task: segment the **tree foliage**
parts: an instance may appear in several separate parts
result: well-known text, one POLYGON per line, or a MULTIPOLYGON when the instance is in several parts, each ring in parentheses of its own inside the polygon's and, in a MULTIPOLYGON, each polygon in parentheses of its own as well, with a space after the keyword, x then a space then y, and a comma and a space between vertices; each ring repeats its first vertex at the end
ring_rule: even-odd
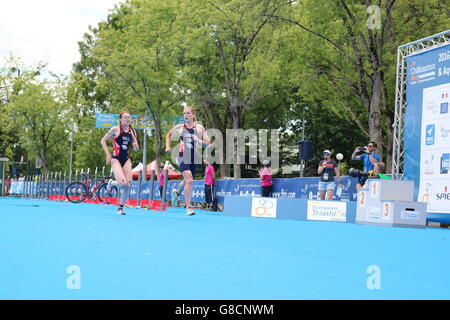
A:
MULTIPOLYGON (((29 161, 42 160, 42 167, 49 170, 68 170, 71 137, 73 141, 74 168, 102 167, 105 159, 98 142, 105 131, 95 128, 95 112, 116 113, 123 110, 152 117, 156 134, 150 138, 148 154, 159 161, 169 156, 162 154, 163 129, 171 125, 163 122, 163 118, 181 114, 182 104, 194 105, 198 120, 208 128, 217 128, 225 135, 226 129, 279 129, 282 137, 281 147, 295 146, 301 138, 303 115, 306 120, 306 139, 312 140, 316 156, 326 148, 343 153, 347 162, 355 146, 365 144, 369 140, 377 140, 390 169, 390 156, 392 152, 392 127, 394 110, 397 46, 441 31, 450 21, 450 14, 443 1, 399 0, 302 0, 298 1, 280 0, 197 0, 163 1, 128 0, 114 8, 104 21, 89 28, 79 43, 80 60, 76 62, 68 80, 40 76, 45 64, 25 68, 16 58, 10 58, 0 69, 0 107, 5 125, 0 130, 0 153, 16 160, 23 156, 29 161)), ((298 163, 296 156, 284 154, 281 160, 283 164, 298 163)), ((221 176, 231 176, 230 166, 221 165, 221 176)), ((234 177, 241 177, 241 166, 234 165, 232 169, 234 177)), ((315 174, 315 159, 310 162, 309 174, 315 174)), ((348 166, 357 164, 349 161, 348 166)))

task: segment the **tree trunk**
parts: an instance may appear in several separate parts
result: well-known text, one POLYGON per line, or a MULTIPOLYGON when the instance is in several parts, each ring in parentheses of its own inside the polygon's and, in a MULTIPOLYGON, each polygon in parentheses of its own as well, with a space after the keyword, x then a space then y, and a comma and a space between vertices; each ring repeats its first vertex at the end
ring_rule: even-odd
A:
POLYGON ((36 154, 35 169, 37 168, 42 169, 42 161, 40 155, 38 150, 36 154))
POLYGON ((381 108, 380 109, 381 103, 382 93, 384 82, 383 84, 382 76, 380 72, 376 72, 374 75, 374 80, 372 86, 372 92, 370 104, 369 115, 369 128, 370 140, 376 142, 378 146, 377 151, 382 158, 383 148, 382 129, 380 124, 381 108))
POLYGON ((156 157, 156 172, 159 174, 160 169, 161 157, 163 141, 161 126, 161 123, 159 119, 154 121, 155 123, 156 142, 156 153, 155 151, 156 157))
POLYGON ((237 110, 238 108, 239 107, 235 106, 231 109, 235 111, 233 113, 232 111, 233 133, 234 137, 233 142, 233 176, 236 180, 241 178, 241 165, 237 163, 238 157, 238 142, 237 144, 240 126, 239 119, 239 115, 237 110))
MULTIPOLYGON (((225 158, 226 160, 226 142, 227 142, 225 138, 226 136, 226 129, 224 125, 220 125, 219 119, 218 118, 218 114, 215 112, 213 112, 212 117, 212 121, 213 127, 217 129, 222 133, 223 141, 223 145, 221 146, 222 150, 221 150, 223 158, 222 159, 222 163, 219 164, 220 170, 220 175, 222 178, 225 177, 229 177, 230 175, 230 166, 226 163, 225 158)), ((226 120, 226 118, 224 122, 225 124, 226 120)))
POLYGON ((44 172, 48 172, 48 151, 46 146, 44 143, 42 150, 42 166, 44 170, 44 172))
MULTIPOLYGON (((226 131, 225 128, 222 132, 223 140, 223 144, 222 148, 223 154, 223 160, 221 164, 220 165, 220 175, 222 178, 226 177, 230 177, 231 175, 230 165, 226 162, 227 141, 226 136, 226 131)), ((226 124, 226 119, 225 122, 226 124)))
POLYGON ((387 117, 387 136, 386 157, 386 161, 385 165, 386 169, 386 173, 391 173, 392 163, 393 141, 393 130, 392 125, 393 123, 390 118, 391 117, 387 117))

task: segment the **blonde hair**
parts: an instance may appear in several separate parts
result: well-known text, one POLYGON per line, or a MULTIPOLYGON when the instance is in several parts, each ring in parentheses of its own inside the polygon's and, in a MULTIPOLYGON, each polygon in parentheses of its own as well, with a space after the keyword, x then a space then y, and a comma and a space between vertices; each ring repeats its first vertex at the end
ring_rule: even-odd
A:
POLYGON ((193 115, 194 121, 198 120, 196 118, 196 114, 195 110, 192 106, 186 105, 183 109, 183 110, 190 109, 193 115))

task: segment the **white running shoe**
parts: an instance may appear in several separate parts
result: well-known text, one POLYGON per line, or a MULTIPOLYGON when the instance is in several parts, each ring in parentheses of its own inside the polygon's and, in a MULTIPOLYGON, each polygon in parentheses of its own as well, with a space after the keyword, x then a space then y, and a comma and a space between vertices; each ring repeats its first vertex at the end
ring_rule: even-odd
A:
POLYGON ((119 207, 117 210, 117 214, 122 215, 126 215, 126 213, 124 211, 123 207, 119 207))
POLYGON ((195 215, 195 213, 192 208, 193 207, 189 207, 188 209, 187 207, 186 216, 190 216, 195 215))

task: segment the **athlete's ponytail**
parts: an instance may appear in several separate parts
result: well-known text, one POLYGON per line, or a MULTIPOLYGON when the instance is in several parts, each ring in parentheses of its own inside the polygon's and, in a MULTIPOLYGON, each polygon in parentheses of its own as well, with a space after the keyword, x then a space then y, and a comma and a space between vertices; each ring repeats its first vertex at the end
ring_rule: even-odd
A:
POLYGON ((129 127, 133 134, 135 138, 137 143, 139 144, 139 142, 138 137, 136 132, 132 127, 130 124, 129 127))

